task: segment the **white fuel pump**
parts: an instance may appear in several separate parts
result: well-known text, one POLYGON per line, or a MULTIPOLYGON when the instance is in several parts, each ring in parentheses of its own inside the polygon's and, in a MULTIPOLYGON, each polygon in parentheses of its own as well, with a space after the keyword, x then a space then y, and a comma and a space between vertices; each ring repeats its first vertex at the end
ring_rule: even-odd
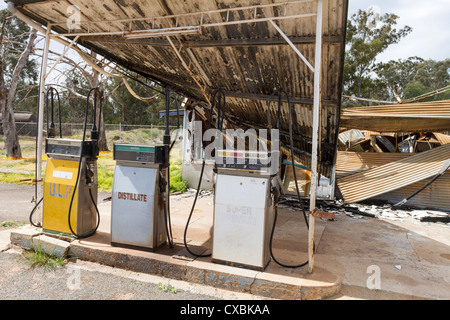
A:
MULTIPOLYGON (((111 232, 111 244, 115 246, 130 247, 154 251, 168 242, 171 247, 173 246, 170 218, 169 188, 170 180, 169 168, 170 164, 169 155, 175 141, 170 143, 169 117, 170 96, 174 95, 172 90, 166 88, 166 129, 162 145, 114 144, 113 158, 116 162, 113 184, 112 197, 111 232)), ((175 95, 175 102, 178 114, 178 106, 175 95)))
MULTIPOLYGON (((307 262, 296 265, 287 265, 282 263, 275 258, 272 248, 272 242, 275 229, 280 193, 277 176, 280 171, 281 162, 280 160, 279 141, 272 143, 270 152, 266 150, 217 150, 215 166, 214 212, 213 239, 212 253, 203 255, 196 254, 189 249, 186 243, 187 230, 201 185, 201 181, 205 160, 202 167, 197 192, 186 227, 184 236, 186 249, 193 255, 201 257, 212 256, 213 262, 259 270, 264 270, 272 258, 278 264, 284 267, 293 268, 304 266, 307 262)), ((277 130, 280 126, 280 122, 282 97, 283 93, 288 103, 289 113, 289 135, 290 139, 292 164, 294 165, 292 124, 291 108, 289 98, 282 88, 274 91, 269 100, 268 115, 269 130, 271 129, 270 116, 270 104, 273 97, 278 93, 277 130)), ((221 129, 223 124, 225 101, 223 90, 218 89, 212 99, 209 128, 212 128, 212 116, 218 94, 216 128, 221 129)), ((306 214, 299 191, 294 168, 294 177, 298 198, 307 226, 308 226, 306 214)))

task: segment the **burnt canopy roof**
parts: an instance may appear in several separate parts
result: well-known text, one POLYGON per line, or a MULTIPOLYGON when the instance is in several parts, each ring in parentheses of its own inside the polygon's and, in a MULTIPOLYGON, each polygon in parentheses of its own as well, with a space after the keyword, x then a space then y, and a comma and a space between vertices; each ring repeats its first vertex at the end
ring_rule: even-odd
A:
MULTIPOLYGON (((189 1, 171 0, 64 0, 56 1, 12 0, 19 11, 44 26, 51 22, 53 31, 73 40, 66 22, 73 12, 66 9, 72 5, 78 6, 81 16, 81 30, 72 31, 82 33, 77 42, 112 61, 174 90, 200 104, 208 105, 208 98, 216 88, 224 88, 226 95, 226 115, 231 124, 240 128, 268 128, 267 114, 268 98, 276 88, 282 87, 289 95, 294 114, 294 153, 298 161, 309 166, 311 154, 313 90, 314 73, 273 26, 269 20, 274 21, 310 64, 314 65, 317 1, 241 0, 193 0, 189 1), (148 34, 161 29, 167 32, 176 31, 168 37, 167 33, 143 35, 144 29, 148 34)), ((342 75, 347 15, 347 0, 324 0, 321 90, 322 111, 320 132, 321 136, 319 170, 323 174, 330 175, 335 158, 339 125, 342 75)), ((289 148, 287 103, 282 103, 281 144, 289 148)), ((275 117, 275 103, 271 103, 272 117, 275 117)))

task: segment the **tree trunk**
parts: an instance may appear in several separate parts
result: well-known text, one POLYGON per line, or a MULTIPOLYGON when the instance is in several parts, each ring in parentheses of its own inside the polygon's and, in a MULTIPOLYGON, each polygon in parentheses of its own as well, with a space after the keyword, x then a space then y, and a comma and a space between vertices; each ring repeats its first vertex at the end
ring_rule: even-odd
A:
POLYGON ((0 108, 2 116, 2 123, 4 139, 5 148, 7 157, 18 158, 22 158, 21 150, 15 124, 14 116, 14 112, 10 113, 7 107, 8 103, 7 92, 8 90, 3 86, 1 90, 0 99, 0 108))
POLYGON ((10 87, 8 89, 4 83, 3 62, 0 60, 0 110, 2 114, 2 123, 6 153, 7 157, 21 158, 22 156, 14 118, 14 109, 12 103, 15 96, 20 74, 33 47, 37 34, 37 30, 31 29, 27 46, 20 56, 12 74, 10 87))

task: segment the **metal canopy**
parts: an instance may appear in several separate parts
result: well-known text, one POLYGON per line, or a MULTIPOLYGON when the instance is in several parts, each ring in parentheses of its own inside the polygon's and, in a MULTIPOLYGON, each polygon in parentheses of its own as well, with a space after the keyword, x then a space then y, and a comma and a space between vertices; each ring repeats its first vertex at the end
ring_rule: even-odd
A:
MULTIPOLYGON (((305 0, 295 1, 243 0, 237 1, 227 0, 219 2, 208 0, 183 1, 157 0, 128 0, 118 1, 66 0, 54 1, 12 0, 17 10, 46 28, 51 26, 50 38, 66 38, 69 43, 77 36, 77 43, 102 55, 114 62, 173 89, 200 104, 209 105, 209 98, 215 89, 223 87, 227 96, 226 115, 232 125, 241 128, 267 128, 267 107, 270 94, 278 87, 282 87, 289 95, 295 109, 294 130, 295 155, 298 161, 311 168, 315 45, 317 1, 305 0), (72 18, 73 11, 67 10, 70 5, 78 6, 81 14, 80 29, 69 30, 67 21, 72 18)), ((347 13, 347 2, 343 0, 323 1, 323 20, 321 90, 321 140, 318 171, 330 177, 334 166, 339 122, 341 86, 347 13)), ((283 111, 281 139, 285 147, 289 147, 287 103, 283 111)))

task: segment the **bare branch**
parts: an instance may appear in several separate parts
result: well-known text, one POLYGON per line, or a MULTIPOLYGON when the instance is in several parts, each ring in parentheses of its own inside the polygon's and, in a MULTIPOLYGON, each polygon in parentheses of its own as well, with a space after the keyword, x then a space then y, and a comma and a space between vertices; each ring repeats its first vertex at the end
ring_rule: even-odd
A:
POLYGON ((104 100, 110 99, 108 98, 110 97, 119 89, 125 85, 126 84, 122 81, 119 85, 114 88, 109 94, 105 96, 104 100))
POLYGON ((11 79, 11 82, 8 95, 8 103, 12 103, 14 97, 16 92, 17 87, 20 74, 31 51, 35 41, 37 33, 37 30, 33 28, 30 33, 30 35, 27 46, 20 56, 16 65, 13 71, 11 79))
MULTIPOLYGON (((87 96, 82 96, 84 95, 80 94, 73 89, 63 85, 57 84, 47 84, 45 85, 49 87, 52 86, 57 86, 65 89, 71 93, 78 98, 86 100, 87 98, 87 96)), ((92 97, 91 98, 92 100, 92 97)))

